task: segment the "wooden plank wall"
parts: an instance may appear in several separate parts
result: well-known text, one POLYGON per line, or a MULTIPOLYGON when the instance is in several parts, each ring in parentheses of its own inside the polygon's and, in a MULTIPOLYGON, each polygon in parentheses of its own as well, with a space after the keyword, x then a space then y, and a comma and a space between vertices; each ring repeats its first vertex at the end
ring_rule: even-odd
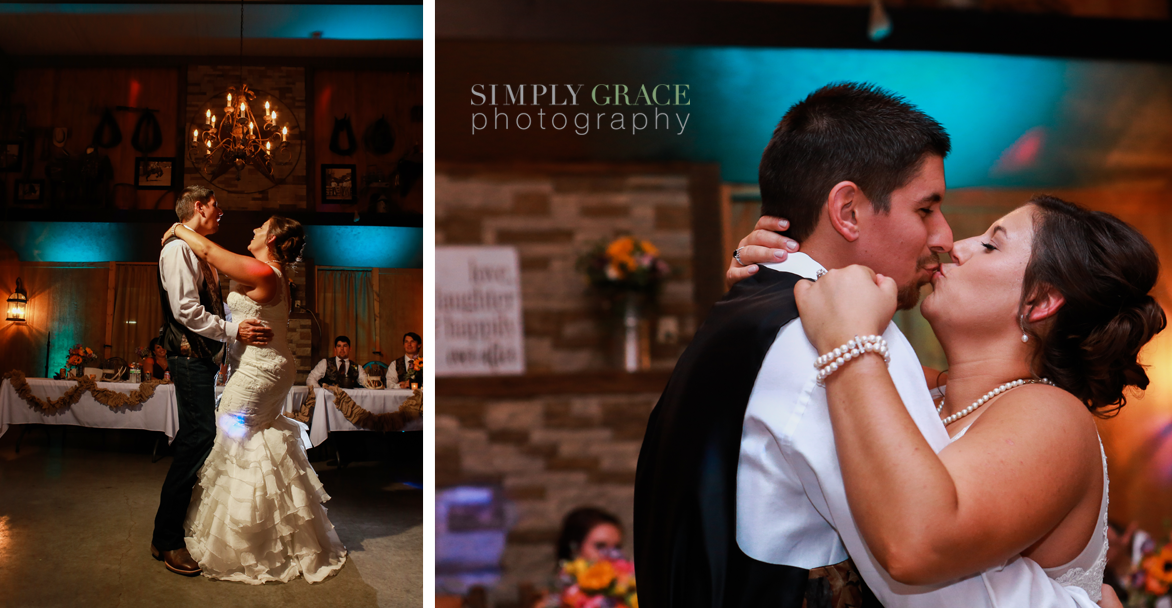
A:
POLYGON ((429 337, 423 327, 423 271, 419 269, 378 269, 379 291, 381 304, 378 309, 382 355, 381 360, 389 363, 396 358, 403 356, 402 337, 406 332, 415 332, 425 339, 423 351, 426 357, 429 337))
MULTIPOLYGON (((122 142, 112 149, 99 148, 100 153, 108 156, 115 174, 109 185, 134 183, 135 157, 143 156, 132 147, 131 139, 141 112, 115 111, 116 106, 152 108, 161 127, 162 145, 151 157, 177 157, 178 68, 38 68, 17 70, 12 103, 26 107, 28 125, 34 132, 35 142, 31 151, 26 141, 25 157, 32 153, 34 160, 31 165, 24 163, 25 173, 3 173, 5 191, 11 198, 15 178, 45 179, 45 163, 49 158, 53 127, 68 127, 69 135, 64 148, 72 157, 79 158, 91 144, 96 129, 106 108, 112 109, 122 134, 122 142)), ((138 209, 172 208, 174 204, 174 193, 156 190, 143 190, 136 193, 134 203, 138 209)))
MULTIPOLYGON (((320 165, 325 164, 355 164, 360 185, 372 165, 382 173, 393 172, 400 158, 413 151, 416 144, 422 144, 422 122, 412 122, 410 118, 411 107, 423 104, 422 72, 390 72, 318 70, 313 73, 314 100, 313 104, 314 156, 316 166, 310 169, 315 187, 310 197, 315 200, 319 211, 350 211, 353 207, 322 203, 320 195, 320 165), (379 157, 369 153, 362 144, 363 132, 381 116, 385 116, 395 133, 395 146, 390 153, 379 157), (330 141, 335 119, 349 115, 358 145, 352 156, 343 156, 330 152, 330 141)), ((405 210, 422 213, 422 180, 418 180, 414 188, 402 202, 405 210)), ((359 200, 359 210, 365 209, 366 202, 359 200)))
POLYGON ((17 369, 31 376, 44 377, 47 352, 49 356, 49 376, 64 366, 68 349, 75 344, 84 344, 102 358, 106 326, 106 297, 110 268, 107 263, 11 263, 5 260, 1 274, 6 282, 2 290, 6 299, 15 284, 15 277, 8 280, 14 269, 23 280, 29 299, 26 324, 18 325, 4 321, 0 333, 0 370, 6 371, 17 369), (46 339, 52 330, 51 343, 46 351, 46 339))

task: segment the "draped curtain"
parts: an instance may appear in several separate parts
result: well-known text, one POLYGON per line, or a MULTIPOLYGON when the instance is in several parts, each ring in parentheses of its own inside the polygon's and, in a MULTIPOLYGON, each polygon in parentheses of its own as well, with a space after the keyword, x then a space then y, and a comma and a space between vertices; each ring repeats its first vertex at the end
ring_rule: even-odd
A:
POLYGON ((140 347, 146 348, 150 340, 158 336, 163 320, 157 276, 158 268, 156 264, 116 264, 111 351, 112 355, 124 358, 128 363, 137 361, 133 351, 140 347))
POLYGON ((372 271, 368 269, 319 269, 317 273, 317 308, 322 326, 322 341, 320 357, 331 356, 333 352, 334 338, 340 335, 349 336, 351 343, 350 359, 362 365, 378 357, 373 352, 377 339, 377 329, 374 305, 375 292, 372 282, 372 271))

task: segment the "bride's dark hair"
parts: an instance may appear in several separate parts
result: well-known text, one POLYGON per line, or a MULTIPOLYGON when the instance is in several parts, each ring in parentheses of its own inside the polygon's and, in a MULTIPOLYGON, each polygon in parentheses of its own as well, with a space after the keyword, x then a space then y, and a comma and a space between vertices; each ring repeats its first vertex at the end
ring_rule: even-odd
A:
POLYGON ((1167 325, 1164 311, 1150 294, 1159 274, 1159 260, 1152 245, 1136 229, 1108 213, 1092 211, 1050 196, 1037 196, 1028 202, 1036 208, 1032 253, 1023 278, 1022 310, 1028 311, 1027 300, 1052 288, 1064 297, 1065 302, 1047 322, 1025 325, 1024 330, 1037 341, 1033 371, 1076 396, 1095 414, 1104 417, 1117 413, 1126 403, 1125 388, 1132 386, 1145 390, 1150 380, 1137 359, 1140 349, 1167 325))
POLYGON ((299 263, 305 243, 305 232, 301 224, 295 220, 275 215, 270 218, 268 236, 276 237, 272 245, 273 252, 277 262, 285 264, 299 263))

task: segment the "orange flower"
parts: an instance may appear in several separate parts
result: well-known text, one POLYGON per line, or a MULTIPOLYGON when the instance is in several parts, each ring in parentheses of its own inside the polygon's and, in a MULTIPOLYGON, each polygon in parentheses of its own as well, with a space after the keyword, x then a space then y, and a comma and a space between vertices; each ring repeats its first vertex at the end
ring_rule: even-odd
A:
POLYGON ((80 365, 83 361, 82 357, 78 355, 71 355, 67 360, 67 364, 71 366, 76 366, 80 365))
POLYGON ((417 357, 414 361, 413 365, 415 370, 420 371, 423 369, 423 361, 422 357, 417 357))
POLYGON ((614 581, 616 573, 612 564, 608 561, 603 560, 592 565, 578 576, 578 584, 585 591, 601 591, 606 589, 614 581))
POLYGON ((619 258, 628 257, 634 252, 635 246, 634 239, 628 235, 615 240, 606 247, 606 254, 610 259, 614 260, 619 258))
POLYGON ((643 252, 649 255, 654 256, 658 256, 659 251, 653 244, 645 240, 640 241, 640 246, 643 252))
POLYGON ((1147 556, 1142 562, 1142 567, 1146 573, 1145 590, 1156 595, 1162 595, 1167 593, 1172 585, 1172 542, 1164 546, 1158 553, 1147 556))

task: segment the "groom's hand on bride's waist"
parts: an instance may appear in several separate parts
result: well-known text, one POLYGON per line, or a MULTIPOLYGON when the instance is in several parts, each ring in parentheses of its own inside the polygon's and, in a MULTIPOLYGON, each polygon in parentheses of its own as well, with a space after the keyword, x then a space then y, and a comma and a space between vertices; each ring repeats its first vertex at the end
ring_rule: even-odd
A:
POLYGON ((239 324, 238 329, 237 339, 247 344, 255 346, 265 346, 271 339, 273 334, 271 329, 262 324, 258 319, 246 319, 239 324))

